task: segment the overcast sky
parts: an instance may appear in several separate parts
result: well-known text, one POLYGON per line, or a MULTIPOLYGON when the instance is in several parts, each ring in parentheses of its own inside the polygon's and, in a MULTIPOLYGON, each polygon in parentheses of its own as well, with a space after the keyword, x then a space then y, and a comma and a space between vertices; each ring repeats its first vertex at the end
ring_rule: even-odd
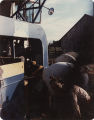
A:
POLYGON ((44 29, 45 30, 48 42, 52 42, 54 40, 58 40, 63 37, 65 33, 67 33, 72 26, 85 14, 87 14, 92 15, 93 13, 93 5, 92 0, 47 0, 45 6, 50 7, 48 8, 53 7, 54 7, 55 11, 53 15, 49 16, 48 13, 49 12, 45 9, 43 9, 42 18, 42 22, 41 24, 44 29))

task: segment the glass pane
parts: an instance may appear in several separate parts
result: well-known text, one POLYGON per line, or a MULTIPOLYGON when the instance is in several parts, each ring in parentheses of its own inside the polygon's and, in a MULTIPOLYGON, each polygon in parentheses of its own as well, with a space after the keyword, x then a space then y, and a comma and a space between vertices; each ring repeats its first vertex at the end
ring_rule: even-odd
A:
MULTIPOLYGON (((39 0, 38 1, 38 2, 34 4, 34 3, 29 2, 26 6, 26 8, 33 7, 38 7, 37 9, 31 9, 26 11, 27 20, 28 22, 32 22, 32 19, 34 19, 39 9, 39 5, 39 0)), ((40 20, 40 12, 35 22, 38 22, 39 24, 40 20)))

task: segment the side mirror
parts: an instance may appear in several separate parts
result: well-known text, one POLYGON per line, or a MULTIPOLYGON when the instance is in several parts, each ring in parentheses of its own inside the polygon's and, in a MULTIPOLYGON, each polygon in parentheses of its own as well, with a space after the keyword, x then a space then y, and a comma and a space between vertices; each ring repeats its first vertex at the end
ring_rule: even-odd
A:
POLYGON ((50 8, 48 12, 49 15, 52 15, 54 12, 54 8, 50 8))

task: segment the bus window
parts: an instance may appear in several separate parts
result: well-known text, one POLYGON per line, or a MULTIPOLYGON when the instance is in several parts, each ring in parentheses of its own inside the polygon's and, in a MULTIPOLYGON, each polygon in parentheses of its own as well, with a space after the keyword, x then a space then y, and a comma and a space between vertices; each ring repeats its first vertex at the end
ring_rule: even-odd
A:
POLYGON ((29 40, 32 52, 30 56, 31 56, 33 61, 34 60, 38 63, 36 64, 43 65, 43 50, 41 41, 38 39, 33 39, 31 40, 30 38, 30 42, 29 40))

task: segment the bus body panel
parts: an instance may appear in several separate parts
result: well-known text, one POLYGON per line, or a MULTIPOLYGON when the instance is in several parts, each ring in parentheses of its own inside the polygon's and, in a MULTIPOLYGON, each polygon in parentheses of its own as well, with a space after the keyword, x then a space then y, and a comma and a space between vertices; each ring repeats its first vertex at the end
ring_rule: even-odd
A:
POLYGON ((46 36, 44 31, 40 25, 36 25, 36 24, 29 23, 22 21, 15 20, 15 19, 2 16, 0 16, 0 29, 1 27, 0 31, 0 35, 3 36, 12 36, 14 37, 27 38, 25 39, 29 38, 40 39, 42 43, 43 51, 43 66, 46 67, 48 66, 48 46, 46 36))
MULTIPOLYGON (((46 67, 48 66, 48 46, 45 32, 44 31, 41 27, 42 26, 38 25, 21 21, 16 20, 12 18, 5 17, 0 15, 0 40, 3 40, 2 36, 3 37, 8 37, 8 39, 12 40, 19 39, 26 40, 28 39, 32 41, 32 39, 34 39, 36 40, 36 44, 35 45, 37 44, 37 40, 40 40, 41 44, 42 44, 43 66, 46 67)), ((11 101, 12 97, 13 97, 16 90, 17 86, 19 86, 20 81, 23 81, 24 77, 24 62, 15 62, 17 63, 13 63, 9 64, 11 63, 8 64, 8 63, 4 65, 0 65, 0 72, 1 70, 0 75, 0 108, 2 111, 2 105, 3 107, 4 103, 7 103, 7 99, 9 101, 11 101)), ((2 55, 1 58, 2 60, 2 55)))
POLYGON ((1 85, 0 90, 1 99, 0 104, 3 104, 7 99, 10 100, 11 100, 13 94, 16 88, 20 81, 22 81, 24 78, 24 63, 22 62, 18 62, 20 63, 16 63, 4 65, 0 66, 0 70, 2 70, 2 72, 0 80, 1 85))

